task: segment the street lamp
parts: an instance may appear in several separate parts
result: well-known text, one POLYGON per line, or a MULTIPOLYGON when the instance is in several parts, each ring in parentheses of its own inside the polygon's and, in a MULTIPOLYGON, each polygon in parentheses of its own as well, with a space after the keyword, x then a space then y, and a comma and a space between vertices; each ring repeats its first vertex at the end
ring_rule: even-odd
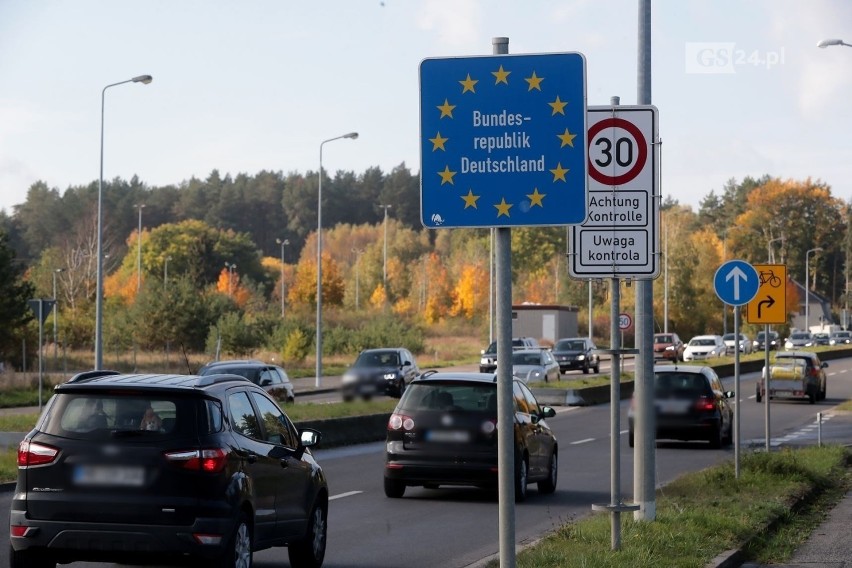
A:
POLYGON ((392 205, 380 205, 378 206, 384 209, 384 235, 383 258, 383 286, 385 289, 385 293, 387 296, 387 231, 388 209, 392 207, 392 205))
POLYGON ((141 259, 142 257, 141 252, 142 240, 141 242, 142 234, 141 236, 142 228, 142 210, 145 206, 145 204, 137 204, 133 206, 138 208, 138 218, 137 241, 137 295, 141 289, 141 259))
POLYGON ((53 312, 54 316, 53 321, 53 333, 54 355, 54 368, 56 370, 58 353, 57 354, 58 336, 57 330, 58 328, 58 312, 57 289, 57 275, 65 270, 62 268, 53 269, 53 297, 54 303, 53 312))
POLYGON ((356 296, 355 300, 356 306, 356 310, 360 310, 359 291, 360 263, 361 255, 365 252, 363 250, 352 248, 352 252, 356 254, 356 261, 355 265, 356 277, 356 291, 355 289, 356 296))
POLYGON ((228 295, 232 297, 232 281, 233 275, 237 267, 238 266, 234 263, 225 262, 224 264, 228 271, 228 295))
POLYGON ((769 240, 767 244, 767 253, 768 251, 767 262, 770 263, 775 263, 774 256, 774 250, 771 245, 775 242, 781 241, 783 246, 784 237, 774 238, 769 240))
POLYGON ((817 247, 812 249, 808 249, 806 252, 806 263, 805 286, 805 331, 810 333, 809 322, 809 297, 810 293, 809 280, 809 257, 810 253, 824 250, 820 247, 817 247))
POLYGON ((821 48, 825 48, 831 46, 845 46, 852 47, 852 44, 846 43, 840 39, 824 39, 817 43, 817 47, 821 48))
POLYGON ((105 93, 108 88, 131 82, 136 83, 149 84, 153 78, 149 75, 141 75, 134 78, 105 86, 102 91, 100 145, 100 170, 98 190, 97 225, 97 261, 96 284, 96 311, 95 334, 95 370, 102 370, 103 358, 103 281, 104 277, 103 262, 103 163, 104 137, 104 121, 105 93))
POLYGON ((285 286, 284 277, 285 279, 284 270, 284 247, 289 244, 289 239, 284 239, 276 238, 276 243, 280 244, 281 248, 281 315, 282 319, 284 318, 285 308, 285 286))
POLYGON ((318 207, 317 218, 317 277, 316 312, 316 374, 315 385, 318 389, 321 385, 322 369, 322 334, 321 330, 322 322, 321 316, 322 312, 322 238, 321 234, 322 228, 322 219, 321 215, 322 207, 322 178, 323 174, 322 159, 323 147, 326 143, 341 139, 358 139, 358 132, 351 132, 346 134, 321 141, 319 152, 318 207))

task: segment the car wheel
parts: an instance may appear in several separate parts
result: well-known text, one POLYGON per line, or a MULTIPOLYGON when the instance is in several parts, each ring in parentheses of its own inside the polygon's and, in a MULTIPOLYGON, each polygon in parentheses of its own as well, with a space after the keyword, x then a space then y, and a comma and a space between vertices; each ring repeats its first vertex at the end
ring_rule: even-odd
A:
POLYGON ((372 399, 372 395, 368 394, 364 394, 363 396, 362 394, 362 400, 366 402, 366 401, 370 401, 372 399))
POLYGON ((633 429, 629 429, 628 436, 628 444, 630 448, 634 448, 635 444, 634 430, 633 429))
POLYGON ((827 395, 827 386, 824 385, 820 393, 820 400, 825 400, 827 395))
POLYGON ((234 531, 230 538, 222 556, 214 562, 206 563, 207 566, 214 566, 217 568, 251 568, 252 564, 252 550, 251 533, 246 515, 243 512, 238 518, 234 531))
POLYGON ((762 399, 762 389, 758 386, 756 390, 756 394, 755 399, 757 403, 761 403, 762 399))
POLYGON ((547 479, 538 482, 538 492, 545 494, 552 494, 556 489, 558 474, 558 455, 555 447, 550 460, 549 469, 549 475, 547 479))
POLYGON ((721 424, 717 424, 711 431, 708 438, 709 444, 710 449, 720 449, 723 444, 723 439, 722 428, 721 424))
POLYGON ((10 551, 9 555, 10 561, 10 568, 56 568, 56 562, 36 551, 30 550, 23 550, 17 551, 10 546, 10 551))
POLYGON ((733 443, 734 431, 733 424, 729 422, 729 427, 727 433, 723 439, 723 446, 729 446, 733 443))
POLYGON ((588 374, 590 370, 588 364, 585 364, 582 370, 583 374, 588 374))
POLYGON ((516 460, 515 471, 515 502, 519 503, 525 501, 527 496, 528 470, 528 462, 526 456, 523 456, 520 460, 516 460))
POLYGON ((355 399, 354 395, 347 393, 346 393, 342 395, 342 397, 344 402, 351 402, 355 399))
POLYGON ((598 361, 595 366, 594 368, 594 372, 597 374, 601 373, 600 372, 600 362, 598 361))
MULTIPOLYGON (((400 498, 404 495, 406 487, 405 483, 399 480, 384 477, 384 491, 386 496, 390 498, 400 498)), ((436 484, 433 488, 437 488, 436 484)))
POLYGON ((817 398, 817 394, 815 390, 813 388, 809 390, 808 395, 808 400, 809 404, 815 404, 817 398))
POLYGON ((291 568, 318 568, 322 566, 326 549, 328 525, 327 520, 327 506, 322 503, 315 503, 308 520, 308 529, 304 539, 288 544, 288 554, 291 568))
POLYGON ((401 398, 406 388, 405 378, 401 378, 399 383, 397 387, 397 398, 401 398))

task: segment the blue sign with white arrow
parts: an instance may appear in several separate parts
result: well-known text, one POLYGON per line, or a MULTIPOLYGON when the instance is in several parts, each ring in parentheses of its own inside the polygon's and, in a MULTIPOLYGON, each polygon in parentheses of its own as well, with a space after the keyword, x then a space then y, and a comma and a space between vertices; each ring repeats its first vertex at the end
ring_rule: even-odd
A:
POLYGON ((760 285, 758 273, 752 265, 742 260, 732 260, 725 263, 718 268, 714 277, 714 288, 717 295, 724 303, 734 306, 740 306, 749 303, 757 294, 760 285))

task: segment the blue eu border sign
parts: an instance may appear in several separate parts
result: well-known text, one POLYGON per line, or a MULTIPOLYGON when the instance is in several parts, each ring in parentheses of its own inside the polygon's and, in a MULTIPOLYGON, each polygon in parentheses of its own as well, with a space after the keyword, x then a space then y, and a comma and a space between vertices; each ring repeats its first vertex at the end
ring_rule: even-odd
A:
POLYGON ((426 228, 461 227, 556 226, 582 223, 587 216, 586 70, 585 57, 579 53, 516 55, 429 59, 420 62, 421 219, 426 228))

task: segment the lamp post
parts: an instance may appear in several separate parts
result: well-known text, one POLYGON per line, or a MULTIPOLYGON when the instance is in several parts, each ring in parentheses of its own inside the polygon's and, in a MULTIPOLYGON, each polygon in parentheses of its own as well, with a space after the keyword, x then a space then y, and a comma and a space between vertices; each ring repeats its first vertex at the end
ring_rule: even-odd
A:
POLYGON ((831 46, 843 46, 852 47, 852 44, 846 43, 840 39, 824 39, 817 43, 817 47, 821 48, 825 48, 831 46))
POLYGON ((380 205, 378 206, 384 209, 384 234, 383 257, 383 286, 385 289, 385 294, 387 294, 387 229, 388 211, 393 205, 380 205))
POLYGON ((773 265, 775 261, 774 256, 774 250, 771 245, 775 242, 781 241, 783 246, 784 237, 774 238, 769 240, 767 244, 768 249, 767 250, 768 253, 767 258, 767 262, 773 265))
POLYGON ((138 218, 137 241, 137 295, 141 289, 141 259, 142 257, 141 252, 142 240, 141 242, 142 234, 141 236, 142 228, 142 210, 145 206, 145 204, 137 204, 133 206, 138 208, 138 218))
POLYGON ((235 263, 224 262, 225 268, 228 268, 228 295, 231 296, 233 295, 232 290, 232 283, 233 275, 237 266, 235 263))
POLYGON ((95 370, 102 370, 103 360, 103 281, 104 277, 103 260, 103 163, 104 137, 104 121, 105 93, 108 88, 131 82, 136 83, 149 84, 153 78, 149 75, 141 75, 134 78, 105 86, 102 91, 100 142, 100 170, 98 190, 97 223, 97 261, 96 284, 96 310, 95 333, 95 370))
POLYGON ((320 143, 319 154, 318 202, 317 221, 317 282, 316 305, 316 374, 315 385, 317 388, 321 386, 322 368, 322 291, 322 218, 321 214, 322 208, 322 179, 323 173, 322 160, 323 146, 327 143, 341 139, 358 139, 358 132, 351 132, 343 135, 324 140, 320 143))
POLYGON ((53 298, 54 302, 53 313, 54 314, 53 321, 53 335, 54 357, 54 368, 56 370, 58 353, 58 312, 57 289, 57 275, 65 270, 62 268, 53 269, 53 298))
POLYGON ((809 297, 810 293, 809 278, 809 257, 812 252, 817 252, 823 250, 820 246, 812 249, 808 249, 806 252, 806 263, 805 286, 805 331, 810 333, 809 324, 809 297))
POLYGON ((284 239, 276 238, 276 243, 280 244, 281 278, 281 316, 283 320, 285 312, 285 284, 284 277, 285 279, 284 268, 284 247, 289 245, 289 239, 284 239))
POLYGON ((364 252, 364 250, 357 249, 353 248, 352 251, 356 256, 355 270, 356 272, 356 286, 355 291, 356 295, 355 300, 356 306, 356 310, 360 310, 360 301, 359 290, 360 286, 359 282, 360 276, 360 260, 361 256, 364 252))

